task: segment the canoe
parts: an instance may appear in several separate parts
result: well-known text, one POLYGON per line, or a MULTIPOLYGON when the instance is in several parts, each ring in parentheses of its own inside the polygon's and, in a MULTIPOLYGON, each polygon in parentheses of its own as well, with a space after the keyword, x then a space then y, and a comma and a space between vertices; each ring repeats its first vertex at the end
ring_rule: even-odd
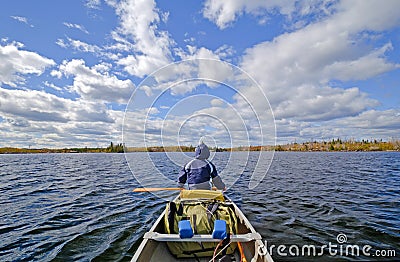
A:
MULTIPOLYGON (((232 210, 235 217, 230 223, 235 220, 234 230, 228 233, 228 239, 223 242, 222 237, 218 238, 221 227, 217 229, 217 222, 213 221, 214 227, 213 232, 199 234, 195 231, 184 237, 186 228, 179 228, 179 232, 168 233, 166 225, 169 221, 166 217, 170 212, 168 205, 148 232, 146 232, 140 245, 134 255, 131 261, 136 262, 163 261, 167 262, 174 261, 232 261, 273 262, 272 258, 268 252, 265 246, 261 236, 254 228, 246 217, 236 204, 227 197, 223 195, 221 191, 195 190, 182 190, 178 196, 171 202, 176 203, 180 203, 184 206, 195 201, 203 204, 212 202, 217 204, 217 211, 219 205, 226 207, 232 210), (208 246, 212 245, 214 252, 211 251, 211 255, 203 256, 193 253, 192 258, 190 250, 186 254, 190 257, 178 258, 176 254, 172 254, 171 245, 185 245, 186 248, 193 246, 208 246), (232 250, 228 252, 221 249, 232 250)), ((233 228, 232 225, 228 226, 224 221, 223 230, 226 228, 233 228)), ((193 231, 192 224, 188 231, 193 231)))

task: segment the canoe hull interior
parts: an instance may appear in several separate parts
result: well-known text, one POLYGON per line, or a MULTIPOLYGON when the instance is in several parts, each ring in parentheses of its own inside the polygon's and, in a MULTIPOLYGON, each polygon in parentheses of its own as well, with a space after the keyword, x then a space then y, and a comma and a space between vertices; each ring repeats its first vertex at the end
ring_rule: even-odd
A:
MULTIPOLYGON (((164 218, 166 211, 164 211, 157 220, 150 230, 145 235, 143 240, 131 261, 136 262, 163 261, 167 262, 178 261, 212 261, 212 257, 203 257, 177 258, 168 250, 167 242, 179 242, 184 241, 177 235, 173 236, 173 235, 165 233, 164 218)), ((260 262, 273 262, 273 260, 268 252, 267 252, 261 237, 255 230, 248 220, 237 206, 233 202, 229 201, 233 206, 237 217, 238 229, 237 235, 232 236, 232 242, 240 242, 242 251, 240 252, 237 244, 235 251, 230 257, 233 261, 241 261, 241 256, 244 255, 247 261, 260 262)), ((183 240, 192 242, 193 238, 195 243, 201 243, 213 241, 218 243, 218 240, 213 240, 210 235, 196 235, 191 239, 183 240)))

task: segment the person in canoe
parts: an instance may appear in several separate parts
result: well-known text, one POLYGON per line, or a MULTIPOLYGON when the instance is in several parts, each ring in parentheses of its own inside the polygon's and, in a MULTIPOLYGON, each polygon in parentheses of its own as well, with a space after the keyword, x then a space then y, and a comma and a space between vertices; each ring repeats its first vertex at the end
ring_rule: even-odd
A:
POLYGON ((211 161, 207 160, 210 156, 210 152, 208 146, 201 141, 199 145, 195 148, 195 158, 186 164, 182 169, 179 174, 178 179, 178 187, 183 188, 186 182, 188 183, 188 189, 200 189, 211 190, 212 187, 210 181, 211 179, 213 184, 218 190, 226 190, 225 185, 221 178, 218 174, 215 165, 211 161))

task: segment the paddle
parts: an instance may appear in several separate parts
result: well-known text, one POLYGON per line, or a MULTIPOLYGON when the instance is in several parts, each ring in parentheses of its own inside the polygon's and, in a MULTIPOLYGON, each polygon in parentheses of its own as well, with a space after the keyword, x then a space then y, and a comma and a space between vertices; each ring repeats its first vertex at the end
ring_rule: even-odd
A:
MULTIPOLYGON (((185 189, 183 188, 176 188, 170 187, 172 188, 136 188, 132 191, 135 192, 146 192, 163 191, 177 191, 185 189)), ((216 187, 212 187, 212 190, 217 190, 217 188, 216 187)))
POLYGON ((132 191, 135 192, 146 192, 163 191, 176 191, 184 189, 182 188, 136 188, 132 191))

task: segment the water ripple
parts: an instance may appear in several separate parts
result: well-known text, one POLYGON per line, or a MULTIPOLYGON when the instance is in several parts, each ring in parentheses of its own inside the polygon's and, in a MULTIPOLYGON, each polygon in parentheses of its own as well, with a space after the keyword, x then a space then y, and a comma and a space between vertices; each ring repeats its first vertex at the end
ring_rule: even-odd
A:
MULTIPOLYGON (((139 244, 144 233, 148 230, 165 207, 165 201, 147 193, 131 193, 138 185, 127 166, 123 154, 38 154, 34 155, 0 155, 0 261, 129 261, 139 244)), ((268 174, 259 186, 253 190, 246 188, 256 162, 252 157, 245 167, 239 166, 235 168, 243 171, 239 179, 227 193, 240 207, 263 237, 270 245, 326 245, 330 242, 336 243, 336 236, 340 233, 346 234, 349 244, 370 245, 376 249, 382 248, 393 249, 400 255, 400 160, 398 153, 276 153, 268 174)), ((170 178, 176 177, 181 167, 174 166, 163 154, 155 154, 151 157, 170 178)), ((365 259, 365 257, 333 257, 328 255, 323 257, 302 257, 302 260, 335 261, 365 259)), ((214 156, 218 170, 226 165, 229 154, 219 153, 214 156)), ((145 167, 138 165, 137 173, 150 176, 142 178, 156 185, 162 185, 163 181, 156 181, 147 173, 145 167)), ((275 261, 299 260, 295 258, 280 257, 274 254, 275 261)), ((139 164, 143 154, 130 154, 139 164)), ((172 199, 176 192, 166 192, 165 196, 172 199)))

